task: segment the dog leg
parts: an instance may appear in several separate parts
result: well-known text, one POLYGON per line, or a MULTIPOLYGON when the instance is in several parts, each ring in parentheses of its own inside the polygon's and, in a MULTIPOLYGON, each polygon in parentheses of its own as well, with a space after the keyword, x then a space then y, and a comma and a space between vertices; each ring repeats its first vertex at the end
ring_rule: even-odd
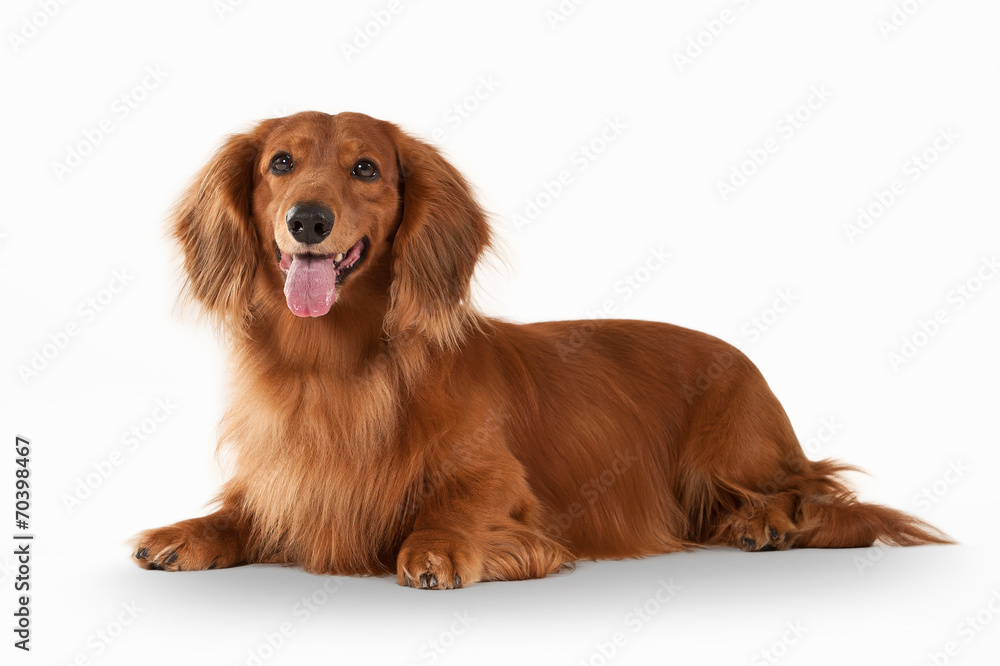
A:
POLYGON ((224 508, 207 516, 182 521, 169 526, 147 530, 138 535, 132 540, 134 560, 141 568, 172 571, 187 571, 231 567, 248 563, 247 545, 249 536, 249 524, 245 517, 233 510, 224 508))
POLYGON ((514 473, 494 475, 480 469, 452 478, 450 483, 440 486, 433 496, 427 498, 417 512, 412 531, 403 542, 397 557, 397 580, 400 585, 429 589, 449 589, 467 586, 478 581, 540 578, 560 570, 572 557, 566 549, 544 535, 537 525, 536 512, 537 502, 524 478, 514 473))
POLYGON ((518 580, 540 578, 560 570, 571 557, 561 547, 530 528, 512 523, 470 531, 434 528, 415 531, 405 540, 397 559, 397 581, 400 585, 429 589, 451 589, 466 586, 476 582, 494 580, 518 580))

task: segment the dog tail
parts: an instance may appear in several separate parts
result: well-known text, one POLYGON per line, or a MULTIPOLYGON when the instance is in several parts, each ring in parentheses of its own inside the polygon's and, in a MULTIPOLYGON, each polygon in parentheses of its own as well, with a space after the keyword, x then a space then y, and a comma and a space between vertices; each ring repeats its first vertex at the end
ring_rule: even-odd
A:
POLYGON ((896 546, 910 546, 926 544, 954 544, 954 540, 924 521, 901 511, 880 505, 860 502, 839 477, 844 472, 856 469, 830 460, 811 462, 813 480, 822 491, 804 497, 799 507, 801 532, 795 547, 828 548, 872 547, 876 542, 896 546))

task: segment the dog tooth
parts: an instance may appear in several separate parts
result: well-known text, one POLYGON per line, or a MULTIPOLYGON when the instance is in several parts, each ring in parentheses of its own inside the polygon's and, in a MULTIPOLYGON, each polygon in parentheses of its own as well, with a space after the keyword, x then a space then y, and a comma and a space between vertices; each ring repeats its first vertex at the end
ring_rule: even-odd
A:
POLYGON ((335 257, 335 261, 339 262, 343 260, 344 256, 344 253, 338 253, 335 257))

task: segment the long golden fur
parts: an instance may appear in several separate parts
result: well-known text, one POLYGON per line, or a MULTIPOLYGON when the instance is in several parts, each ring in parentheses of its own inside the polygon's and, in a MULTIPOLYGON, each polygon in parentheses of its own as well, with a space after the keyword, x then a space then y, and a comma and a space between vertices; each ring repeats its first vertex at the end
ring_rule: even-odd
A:
POLYGON ((231 449, 235 471, 218 497, 219 508, 211 515, 144 532, 135 538, 133 559, 146 569, 191 570, 264 562, 298 565, 317 574, 396 574, 399 584, 441 589, 482 581, 540 578, 578 559, 635 557, 705 546, 732 546, 746 550, 946 543, 947 537, 903 512, 858 501, 839 476, 849 466, 806 459, 784 411, 753 364, 734 347, 705 334, 662 323, 616 320, 514 324, 485 317, 469 305, 470 282, 479 256, 490 246, 490 228, 465 179, 433 148, 388 123, 359 114, 310 112, 262 122, 249 132, 230 137, 198 176, 175 210, 172 230, 182 250, 188 292, 226 333, 234 368, 232 405, 224 419, 220 445, 231 449), (302 242, 291 208, 306 201, 327 211, 333 226, 315 226, 320 241, 302 242))

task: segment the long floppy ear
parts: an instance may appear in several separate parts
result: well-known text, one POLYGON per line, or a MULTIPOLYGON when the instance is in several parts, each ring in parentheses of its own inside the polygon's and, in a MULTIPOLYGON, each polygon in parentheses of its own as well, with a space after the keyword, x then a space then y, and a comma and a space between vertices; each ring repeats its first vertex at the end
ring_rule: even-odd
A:
POLYGON ((398 130, 397 147, 400 170, 403 206, 402 218, 393 242, 392 279, 390 290, 390 306, 385 319, 386 332, 391 336, 412 330, 444 348, 458 345, 473 314, 468 301, 471 281, 478 258, 491 241, 490 229, 483 211, 474 198, 470 187, 463 177, 435 148, 398 130))
POLYGON ((252 221, 251 204, 254 166, 258 155, 257 131, 231 136, 213 156, 175 207, 172 219, 172 235, 182 249, 186 295, 199 303, 216 324, 228 332, 238 335, 244 333, 249 322, 252 290, 260 255, 260 238, 252 221))

